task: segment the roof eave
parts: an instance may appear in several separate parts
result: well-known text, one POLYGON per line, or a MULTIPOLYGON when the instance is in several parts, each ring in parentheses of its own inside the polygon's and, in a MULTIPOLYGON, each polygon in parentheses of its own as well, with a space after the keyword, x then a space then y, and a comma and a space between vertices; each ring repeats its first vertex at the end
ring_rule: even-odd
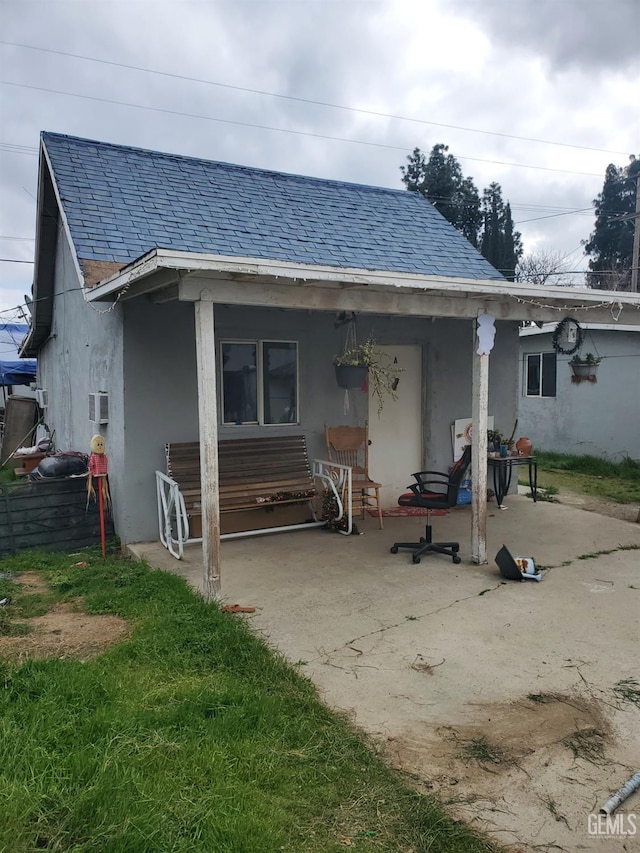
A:
POLYGON ((477 297, 521 302, 525 306, 530 306, 568 311, 584 308, 627 306, 640 309, 640 295, 584 288, 553 287, 523 284, 497 279, 472 279, 376 270, 310 265, 278 260, 255 258, 244 258, 158 249, 154 249, 86 293, 86 299, 91 302, 117 297, 126 299, 126 290, 137 282, 162 270, 174 270, 181 273, 204 272, 278 280, 279 284, 302 283, 363 285, 410 292, 420 291, 454 295, 468 293, 477 297))

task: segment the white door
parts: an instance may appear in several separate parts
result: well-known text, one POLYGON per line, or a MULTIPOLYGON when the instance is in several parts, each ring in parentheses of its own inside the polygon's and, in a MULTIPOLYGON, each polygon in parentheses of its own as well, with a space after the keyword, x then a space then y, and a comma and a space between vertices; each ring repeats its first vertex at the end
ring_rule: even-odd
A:
POLYGON ((397 506, 398 496, 405 491, 413 472, 422 470, 422 349, 419 345, 407 346, 380 346, 402 370, 397 387, 397 401, 385 396, 382 412, 378 416, 378 400, 369 393, 369 470, 371 478, 382 484, 381 499, 383 508, 388 509, 397 506))

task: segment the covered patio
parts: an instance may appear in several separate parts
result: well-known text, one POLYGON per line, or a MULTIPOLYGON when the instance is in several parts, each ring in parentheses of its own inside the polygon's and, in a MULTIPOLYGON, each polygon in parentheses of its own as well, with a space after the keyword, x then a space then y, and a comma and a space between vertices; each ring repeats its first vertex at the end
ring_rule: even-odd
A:
MULTIPOLYGON (((388 548, 395 540, 419 536, 423 518, 386 518, 384 531, 371 516, 359 521, 361 535, 343 537, 320 529, 221 542, 221 555, 225 568, 223 601, 256 608, 244 619, 313 681, 326 704, 345 713, 372 738, 388 762, 408 773, 414 785, 437 794, 454 813, 489 832, 496 840, 517 845, 557 845, 563 849, 598 850, 602 840, 589 834, 588 817, 640 767, 639 708, 620 699, 615 685, 637 676, 634 648, 638 640, 640 526, 562 505, 532 501, 523 494, 508 496, 504 512, 491 502, 487 506, 488 565, 474 565, 468 542, 472 519, 471 507, 458 507, 433 521, 435 537, 460 540, 462 564, 434 555, 413 566, 409 552, 392 555, 388 548), (504 543, 513 554, 532 556, 543 571, 543 582, 503 580, 492 558, 504 543), (470 757, 478 744, 486 750, 484 757, 470 757), (580 752, 588 737, 596 753, 580 752)), ((185 577, 196 590, 204 591, 202 549, 192 545, 182 561, 175 561, 158 542, 129 546, 132 554, 185 577)))
POLYGON ((460 538, 474 563, 483 566, 491 552, 487 544, 487 429, 490 416, 507 436, 516 419, 519 374, 518 327, 523 322, 640 323, 640 294, 509 282, 421 194, 264 170, 45 132, 41 139, 35 271, 30 332, 21 353, 38 357, 40 390, 47 391, 47 417, 60 446, 84 448, 98 425, 107 442, 115 527, 124 545, 157 538, 155 472, 166 468, 166 444, 176 442, 199 443, 199 478, 194 487, 201 516, 204 593, 207 599, 226 597, 234 588, 226 586, 221 522, 219 442, 239 438, 304 435, 310 459, 324 458, 324 427, 344 424, 379 426, 366 394, 347 401, 335 378, 334 360, 346 351, 339 325, 345 314, 359 318, 361 335, 369 336, 404 370, 399 392, 407 399, 384 408, 392 417, 372 443, 372 471, 390 495, 406 485, 405 472, 446 469, 451 463, 451 426, 459 418, 471 421, 473 433, 471 523, 460 538), (277 383, 275 352, 286 352, 288 383, 277 383), (236 405, 243 389, 248 405, 236 405))

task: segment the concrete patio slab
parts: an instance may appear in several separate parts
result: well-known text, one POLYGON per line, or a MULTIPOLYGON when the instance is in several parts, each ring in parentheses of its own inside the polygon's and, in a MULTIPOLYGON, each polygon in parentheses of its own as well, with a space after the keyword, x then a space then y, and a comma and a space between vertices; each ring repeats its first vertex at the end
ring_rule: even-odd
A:
MULTIPOLYGON (((392 542, 417 539, 423 528, 421 518, 386 518, 384 531, 370 517, 359 523, 361 535, 346 537, 317 529, 228 541, 222 543, 222 586, 224 601, 257 607, 249 619, 253 628, 312 680, 326 704, 343 712, 375 740, 387 762, 408 773, 417 787, 436 793, 452 812, 520 850, 603 850, 602 823, 590 817, 640 766, 640 708, 621 687, 621 681, 640 687, 637 662, 640 628, 640 526, 557 504, 532 502, 521 495, 510 495, 506 511, 490 505, 488 524, 489 554, 493 556, 504 543, 514 555, 530 555, 543 570, 542 583, 504 581, 494 563, 477 567, 470 562, 470 507, 460 507, 433 521, 435 539, 459 539, 463 561, 459 566, 444 556, 430 555, 414 566, 409 552, 389 553, 392 542)), ((202 590, 201 549, 190 545, 185 561, 176 561, 157 543, 132 546, 132 552, 155 566, 183 575, 196 589, 202 590)), ((635 837, 608 834, 606 850, 631 850, 635 837)), ((640 794, 636 794, 618 813, 635 815, 640 839, 640 794)))

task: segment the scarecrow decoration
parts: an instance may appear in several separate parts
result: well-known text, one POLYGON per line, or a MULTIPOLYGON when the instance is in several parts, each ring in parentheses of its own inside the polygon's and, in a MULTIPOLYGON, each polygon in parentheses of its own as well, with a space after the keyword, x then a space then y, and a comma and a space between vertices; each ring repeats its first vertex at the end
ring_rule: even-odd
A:
POLYGON ((108 472, 108 460, 105 450, 105 438, 98 434, 93 436, 90 444, 89 473, 87 483, 87 506, 90 499, 96 500, 96 491, 94 487, 93 478, 98 480, 97 487, 101 537, 102 557, 106 556, 105 522, 104 518, 105 506, 109 512, 111 503, 110 499, 107 476, 108 472))

